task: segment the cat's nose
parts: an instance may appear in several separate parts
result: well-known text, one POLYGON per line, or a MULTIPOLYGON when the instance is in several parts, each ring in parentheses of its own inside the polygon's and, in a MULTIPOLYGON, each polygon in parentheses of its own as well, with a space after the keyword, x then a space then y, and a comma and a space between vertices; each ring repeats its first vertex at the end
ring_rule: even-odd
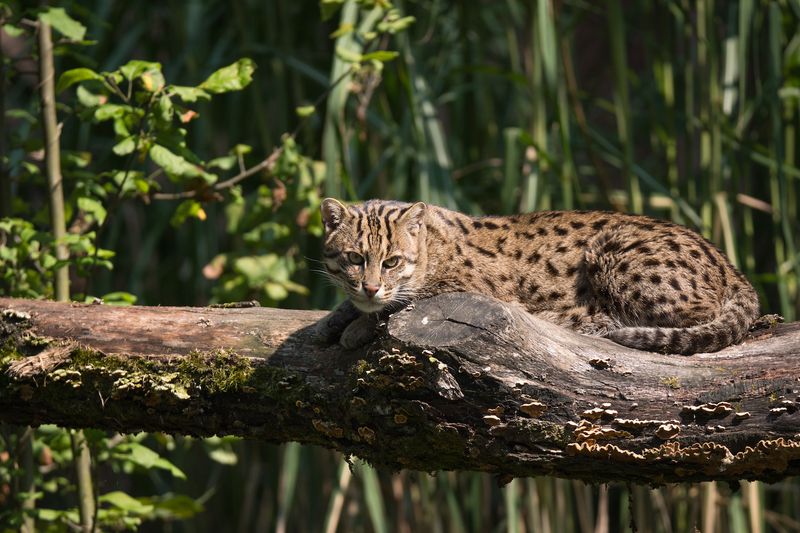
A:
POLYGON ((365 281, 362 284, 364 291, 369 298, 374 297, 380 288, 380 286, 369 283, 365 281))

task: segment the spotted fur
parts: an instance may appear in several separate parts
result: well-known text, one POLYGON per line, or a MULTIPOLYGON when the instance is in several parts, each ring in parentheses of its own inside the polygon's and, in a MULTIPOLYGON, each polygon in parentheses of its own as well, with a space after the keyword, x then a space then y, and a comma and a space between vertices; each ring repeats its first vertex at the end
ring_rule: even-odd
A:
POLYGON ((758 297, 751 285, 713 244, 683 226, 642 216, 593 211, 541 212, 505 217, 472 217, 434 206, 375 200, 349 206, 328 198, 321 205, 325 232, 323 255, 326 271, 347 293, 353 305, 364 313, 373 313, 444 292, 476 292, 523 305, 532 314, 586 334, 605 336, 623 345, 650 351, 686 354, 715 351, 742 340, 759 313, 758 297))

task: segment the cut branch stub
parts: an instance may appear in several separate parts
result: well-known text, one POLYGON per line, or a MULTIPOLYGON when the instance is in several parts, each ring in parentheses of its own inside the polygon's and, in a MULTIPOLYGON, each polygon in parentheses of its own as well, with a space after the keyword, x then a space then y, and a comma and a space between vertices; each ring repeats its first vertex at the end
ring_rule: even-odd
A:
POLYGON ((639 352, 602 339, 583 336, 529 316, 520 309, 480 295, 446 294, 418 302, 390 318, 380 338, 364 349, 350 352, 314 340, 310 327, 323 313, 259 308, 241 309, 116 307, 57 304, 52 302, 0 299, 0 343, 0 420, 20 424, 54 423, 72 427, 95 427, 127 432, 143 430, 198 435, 231 434, 278 442, 295 440, 330 447, 392 468, 482 470, 510 476, 551 475, 595 481, 622 480, 653 483, 702 480, 775 479, 800 472, 799 431, 800 325, 790 324, 762 331, 760 337, 716 353, 682 357, 639 352))

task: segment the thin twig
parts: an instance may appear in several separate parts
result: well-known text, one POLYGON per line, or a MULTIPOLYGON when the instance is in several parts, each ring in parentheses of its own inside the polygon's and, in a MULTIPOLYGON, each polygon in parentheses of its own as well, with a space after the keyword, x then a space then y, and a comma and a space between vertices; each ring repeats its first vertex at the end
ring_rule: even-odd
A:
POLYGON ((130 99, 128 94, 127 96, 119 87, 113 79, 109 76, 104 76, 103 81, 105 86, 109 88, 121 98, 125 103, 129 103, 130 99))
MULTIPOLYGON (((235 185, 250 176, 264 169, 272 167, 283 151, 283 147, 276 147, 267 159, 248 169, 225 181, 215 184, 211 189, 218 191, 235 185)), ((194 198, 197 194, 199 190, 191 190, 175 193, 152 193, 151 198, 157 200, 176 200, 194 198)))

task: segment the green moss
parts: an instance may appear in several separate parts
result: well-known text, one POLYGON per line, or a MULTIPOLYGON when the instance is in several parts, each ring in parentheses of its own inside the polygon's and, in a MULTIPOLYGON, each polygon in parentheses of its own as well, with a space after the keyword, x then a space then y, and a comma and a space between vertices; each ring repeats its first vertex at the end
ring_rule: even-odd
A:
POLYGON ((360 376, 366 373, 370 369, 370 365, 368 364, 366 360, 360 359, 353 365, 352 369, 355 375, 360 376))
POLYGON ((197 388, 210 393, 242 391, 254 376, 253 367, 248 358, 242 357, 232 352, 220 350, 206 353, 195 350, 185 357, 176 358, 171 362, 158 361, 144 357, 122 357, 108 356, 91 350, 77 349, 73 353, 69 368, 75 370, 101 372, 109 375, 114 374, 118 381, 127 376, 126 385, 146 376, 149 380, 172 386, 176 391, 179 387, 184 390, 197 388))
POLYGON ((671 376, 673 377, 668 377, 662 378, 661 382, 669 387, 669 388, 674 389, 680 389, 681 387, 680 383, 677 377, 671 376))
POLYGON ((117 370, 123 370, 127 372, 139 371, 144 372, 152 372, 157 370, 159 365, 141 357, 128 357, 126 358, 107 355, 97 351, 85 348, 77 348, 72 351, 68 367, 75 370, 85 369, 87 367, 101 369, 109 372, 117 370))
POLYGON ((187 387, 175 379, 175 373, 170 373, 168 365, 161 364, 143 357, 130 357, 126 358, 110 356, 86 348, 78 348, 72 351, 69 364, 49 374, 53 380, 74 388, 89 385, 101 392, 101 396, 116 398, 129 395, 147 397, 150 406, 167 401, 183 400, 190 397, 187 387))
POLYGON ((564 445, 572 440, 571 434, 563 425, 541 420, 522 418, 518 418, 508 423, 508 429, 509 435, 514 435, 514 440, 519 439, 520 442, 535 443, 553 445, 564 445))
POLYGON ((34 350, 39 349, 43 349, 47 347, 52 344, 53 340, 51 338, 38 335, 28 330, 21 335, 24 346, 28 349, 34 350))
POLYGON ((3 321, 0 321, 0 339, 2 339, 2 344, 0 344, 0 368, 6 368, 12 361, 20 359, 28 355, 36 354, 48 346, 52 343, 52 339, 37 335, 30 330, 27 321, 17 322, 10 322, 4 313, 3 321))
MULTIPOLYGON (((132 393, 145 394, 161 393, 179 399, 185 399, 196 393, 214 394, 231 392, 260 393, 277 398, 287 396, 286 392, 291 389, 297 389, 299 380, 281 369, 270 367, 254 367, 249 359, 230 351, 218 350, 210 352, 194 351, 184 357, 175 357, 165 361, 152 358, 135 356, 123 357, 107 355, 87 348, 76 348, 71 352, 69 362, 51 373, 54 379, 75 388, 91 381, 94 386, 113 396, 132 393)), ((0 368, 5 368, 13 361, 23 357, 13 346, 13 342, 9 341, 0 350, 0 368)))
POLYGON ((8 342, 0 348, 0 370, 5 370, 12 362, 17 360, 22 359, 23 356, 18 352, 16 350, 10 342, 8 342))
POLYGON ((253 368, 249 359, 228 351, 220 350, 211 354, 204 354, 198 351, 193 351, 187 356, 181 359, 176 368, 182 382, 188 386, 198 386, 212 393, 239 391, 253 378, 253 368))

